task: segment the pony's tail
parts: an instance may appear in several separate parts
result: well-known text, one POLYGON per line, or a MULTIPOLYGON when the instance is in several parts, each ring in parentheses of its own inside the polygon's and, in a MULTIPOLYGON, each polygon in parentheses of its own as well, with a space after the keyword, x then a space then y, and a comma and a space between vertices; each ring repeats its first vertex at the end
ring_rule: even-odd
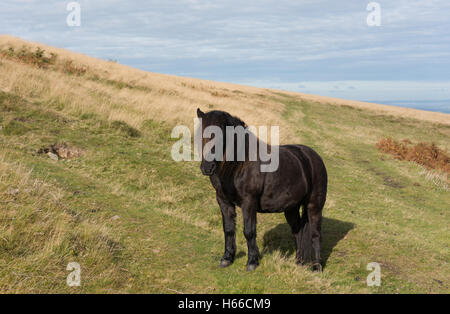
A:
POLYGON ((313 251, 312 244, 312 237, 310 223, 307 216, 306 210, 304 210, 304 212, 302 216, 302 223, 303 227, 301 231, 301 247, 300 252, 301 262, 302 264, 311 263, 312 261, 312 255, 313 251))

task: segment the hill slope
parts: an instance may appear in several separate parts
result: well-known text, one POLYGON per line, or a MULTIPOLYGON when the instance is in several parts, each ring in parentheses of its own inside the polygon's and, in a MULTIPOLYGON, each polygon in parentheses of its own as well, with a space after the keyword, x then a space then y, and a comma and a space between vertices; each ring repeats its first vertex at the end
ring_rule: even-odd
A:
POLYGON ((414 163, 397 161, 377 151, 375 144, 381 137, 390 136, 399 140, 407 138, 413 142, 434 142, 444 150, 450 151, 450 134, 449 115, 385 106, 370 106, 362 103, 149 73, 43 45, 44 52, 36 52, 37 45, 3 35, 0 39, 0 209, 0 292, 99 292, 224 293, 393 292, 449 292, 449 193, 447 176, 429 171, 414 163), (307 268, 295 266, 293 254, 294 243, 283 215, 258 215, 258 243, 263 255, 260 267, 253 273, 245 273, 246 249, 241 220, 238 219, 238 257, 235 264, 226 270, 216 267, 223 248, 221 218, 209 180, 201 175, 196 162, 175 163, 171 158, 171 128, 180 123, 191 126, 198 106, 204 109, 222 109, 240 117, 252 125, 280 125, 281 142, 303 143, 314 148, 323 156, 329 172, 329 195, 325 209, 323 253, 326 263, 323 274, 314 274, 307 268), (80 157, 55 160, 47 152, 53 149, 50 145, 59 143, 78 148, 80 157), (367 287, 365 281, 369 261, 381 264, 382 282, 381 287, 367 287), (67 264, 73 260, 81 265, 81 287, 66 286, 67 264))

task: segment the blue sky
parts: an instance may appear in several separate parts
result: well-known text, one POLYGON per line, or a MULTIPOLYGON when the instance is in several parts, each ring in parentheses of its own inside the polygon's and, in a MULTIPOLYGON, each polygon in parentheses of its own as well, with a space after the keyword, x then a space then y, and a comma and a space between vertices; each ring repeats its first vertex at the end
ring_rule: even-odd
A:
POLYGON ((124 64, 150 71, 265 87, 271 87, 303 92, 358 100, 431 101, 448 101, 450 106, 450 0, 377 0, 381 7, 381 27, 368 27, 366 20, 369 13, 366 8, 370 1, 356 0, 335 1, 305 0, 254 0, 238 1, 194 0, 132 1, 80 0, 81 12, 81 27, 69 27, 66 22, 68 1, 1 0, 0 5, 0 33, 12 35, 65 48, 104 59, 113 59, 124 64))

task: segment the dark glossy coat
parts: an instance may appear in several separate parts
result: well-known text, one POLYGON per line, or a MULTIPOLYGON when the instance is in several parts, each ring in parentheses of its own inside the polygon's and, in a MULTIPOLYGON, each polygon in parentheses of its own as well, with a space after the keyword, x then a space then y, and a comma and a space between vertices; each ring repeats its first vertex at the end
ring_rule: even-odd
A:
MULTIPOLYGON (((321 157, 311 148, 301 145, 281 145, 279 149, 279 168, 274 172, 260 172, 261 161, 207 161, 202 158, 201 169, 204 175, 208 175, 216 192, 216 197, 222 213, 225 242, 225 251, 220 264, 221 268, 233 264, 236 251, 235 230, 235 221, 236 213, 235 206, 239 206, 242 210, 244 222, 244 233, 248 247, 248 255, 247 270, 254 270, 259 263, 259 252, 256 241, 256 229, 257 213, 271 213, 284 212, 285 216, 295 238, 296 248, 296 262, 303 264, 313 261, 313 269, 321 271, 321 255, 320 257, 322 212, 325 203, 327 190, 327 173, 321 157), (300 216, 300 207, 304 208, 300 216)), ((202 120, 203 131, 207 126, 214 125, 222 128, 225 135, 225 126, 246 126, 243 121, 225 112, 215 111, 204 113, 198 109, 197 114, 202 120)), ((209 140, 205 139, 202 146, 209 140)), ((227 146, 224 142, 224 151, 227 146)), ((245 144, 248 150, 247 140, 245 144)))

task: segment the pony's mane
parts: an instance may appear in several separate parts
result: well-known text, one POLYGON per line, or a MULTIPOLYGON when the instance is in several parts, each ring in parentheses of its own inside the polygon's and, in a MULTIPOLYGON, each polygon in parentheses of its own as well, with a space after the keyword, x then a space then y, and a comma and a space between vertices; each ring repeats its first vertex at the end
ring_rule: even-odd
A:
POLYGON ((241 126, 245 128, 247 128, 247 124, 239 118, 235 116, 233 116, 227 112, 219 110, 214 110, 207 113, 205 114, 208 116, 220 115, 224 117, 225 118, 225 122, 224 120, 226 126, 241 126))
MULTIPOLYGON (((246 161, 226 161, 224 158, 224 161, 220 162, 219 167, 219 171, 220 175, 224 176, 231 175, 236 172, 240 172, 248 165, 247 156, 246 157, 246 161)), ((226 125, 235 127, 240 126, 247 130, 247 124, 238 117, 232 115, 224 111, 227 117, 226 125)), ((246 140, 245 144, 245 149, 247 154, 248 148, 248 143, 246 140)), ((224 154, 226 153, 224 150, 224 154)))
POLYGON ((239 118, 235 116, 233 116, 227 113, 227 125, 234 126, 241 126, 245 128, 247 128, 247 127, 246 123, 239 118))

